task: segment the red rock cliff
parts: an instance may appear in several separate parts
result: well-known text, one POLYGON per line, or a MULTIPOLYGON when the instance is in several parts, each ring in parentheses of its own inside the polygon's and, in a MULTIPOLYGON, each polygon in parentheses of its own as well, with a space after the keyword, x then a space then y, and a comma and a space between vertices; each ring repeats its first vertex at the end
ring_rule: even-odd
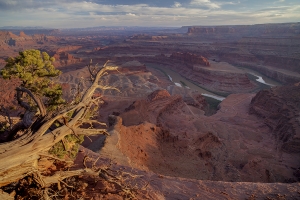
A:
POLYGON ((205 57, 190 53, 185 53, 178 52, 174 53, 171 53, 173 54, 169 57, 172 59, 180 61, 181 63, 188 64, 193 64, 206 66, 210 66, 210 64, 208 60, 205 57))
POLYGON ((296 85, 280 87, 276 87, 269 90, 265 90, 261 91, 252 99, 250 109, 250 113, 254 113, 264 119, 264 123, 272 130, 276 137, 278 142, 281 146, 284 151, 291 153, 300 153, 300 116, 299 118, 300 110, 300 84, 296 85))

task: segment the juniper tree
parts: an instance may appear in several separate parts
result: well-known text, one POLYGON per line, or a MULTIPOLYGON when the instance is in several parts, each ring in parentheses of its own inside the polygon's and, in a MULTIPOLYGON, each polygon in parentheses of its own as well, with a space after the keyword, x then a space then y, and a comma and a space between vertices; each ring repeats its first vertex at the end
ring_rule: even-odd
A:
MULTIPOLYGON (((17 93, 16 96, 19 105, 25 109, 22 121, 14 125, 8 133, 14 135, 17 131, 22 132, 21 136, 0 144, 0 187, 16 181, 30 174, 41 187, 45 188, 54 183, 57 183, 67 177, 87 172, 86 169, 82 170, 62 172, 59 171, 51 176, 43 176, 37 164, 41 158, 64 160, 50 154, 52 152, 55 145, 61 142, 68 136, 72 135, 71 138, 81 140, 81 135, 85 136, 101 134, 108 134, 106 128, 100 129, 88 128, 82 124, 90 123, 90 111, 96 106, 102 103, 101 97, 94 97, 93 94, 98 89, 116 89, 109 86, 100 86, 99 82, 102 76, 106 75, 108 71, 116 70, 118 67, 107 66, 108 61, 102 67, 96 68, 91 66, 91 62, 88 66, 91 84, 73 104, 67 104, 56 109, 57 105, 64 103, 62 96, 62 87, 51 79, 57 77, 61 72, 55 69, 52 63, 53 59, 46 53, 41 53, 37 50, 28 50, 19 53, 17 57, 8 59, 6 65, 1 71, 1 76, 7 80, 14 77, 20 79, 20 86, 16 88, 17 93)), ((0 199, 2 194, 0 188, 0 199)), ((97 122, 102 125, 104 123, 97 122)))

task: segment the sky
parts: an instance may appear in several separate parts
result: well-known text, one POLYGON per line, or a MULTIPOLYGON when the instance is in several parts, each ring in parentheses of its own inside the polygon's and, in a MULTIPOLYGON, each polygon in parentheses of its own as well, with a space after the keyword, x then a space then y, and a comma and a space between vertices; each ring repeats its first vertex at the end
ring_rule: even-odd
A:
POLYGON ((230 25, 271 23, 296 22, 300 22, 300 0, 197 0, 115 0, 88 0, 84 1, 78 0, 0 0, 0 27, 5 26, 41 26, 47 28, 77 28, 101 26, 132 26, 155 27, 177 27, 195 25, 230 25))

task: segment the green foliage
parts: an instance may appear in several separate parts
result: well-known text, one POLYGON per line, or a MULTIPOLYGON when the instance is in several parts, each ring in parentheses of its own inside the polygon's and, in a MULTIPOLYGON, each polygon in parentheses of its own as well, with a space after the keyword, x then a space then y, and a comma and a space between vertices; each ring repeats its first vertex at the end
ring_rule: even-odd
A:
POLYGON ((9 127, 9 124, 6 122, 0 122, 0 134, 5 132, 9 127))
POLYGON ((56 156, 60 158, 66 158, 66 157, 73 160, 76 156, 78 152, 79 148, 79 144, 80 144, 84 141, 84 137, 83 135, 79 135, 78 137, 72 134, 73 135, 67 135, 63 140, 55 144, 49 151, 49 153, 56 156))
POLYGON ((19 52, 19 56, 12 58, 7 58, 7 63, 4 68, 0 72, 0 74, 4 79, 19 78, 22 82, 21 86, 26 88, 35 94, 43 97, 44 102, 48 110, 56 108, 56 106, 65 102, 62 98, 62 88, 60 84, 54 83, 51 79, 52 77, 56 77, 60 75, 61 71, 57 70, 53 65, 54 58, 49 56, 46 52, 42 52, 42 54, 39 50, 35 50, 26 50, 22 52, 19 52))

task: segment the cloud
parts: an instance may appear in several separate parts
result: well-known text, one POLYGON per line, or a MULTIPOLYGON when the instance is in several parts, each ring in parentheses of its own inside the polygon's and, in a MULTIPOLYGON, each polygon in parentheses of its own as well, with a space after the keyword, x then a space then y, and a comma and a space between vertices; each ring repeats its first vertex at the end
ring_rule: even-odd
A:
POLYGON ((300 7, 297 3, 279 4, 282 6, 274 6, 273 0, 265 0, 263 4, 258 5, 244 0, 237 1, 217 0, 165 0, 163 6, 158 6, 153 3, 159 1, 133 0, 129 1, 113 0, 111 4, 108 0, 88 0, 84 1, 78 0, 0 0, 0 26, 6 26, 10 25, 19 26, 41 26, 62 28, 71 27, 77 27, 98 26, 103 25, 108 26, 112 25, 116 26, 120 25, 145 26, 172 26, 195 25, 211 25, 234 24, 245 24, 300 21, 300 7))
POLYGON ((172 6, 177 8, 182 6, 182 4, 178 2, 174 2, 174 5, 172 6))
POLYGON ((132 13, 128 13, 125 15, 135 17, 137 15, 132 13))
POLYGON ((218 3, 214 3, 209 0, 192 0, 190 3, 190 5, 195 6, 202 6, 207 7, 213 9, 220 8, 220 5, 218 3))

